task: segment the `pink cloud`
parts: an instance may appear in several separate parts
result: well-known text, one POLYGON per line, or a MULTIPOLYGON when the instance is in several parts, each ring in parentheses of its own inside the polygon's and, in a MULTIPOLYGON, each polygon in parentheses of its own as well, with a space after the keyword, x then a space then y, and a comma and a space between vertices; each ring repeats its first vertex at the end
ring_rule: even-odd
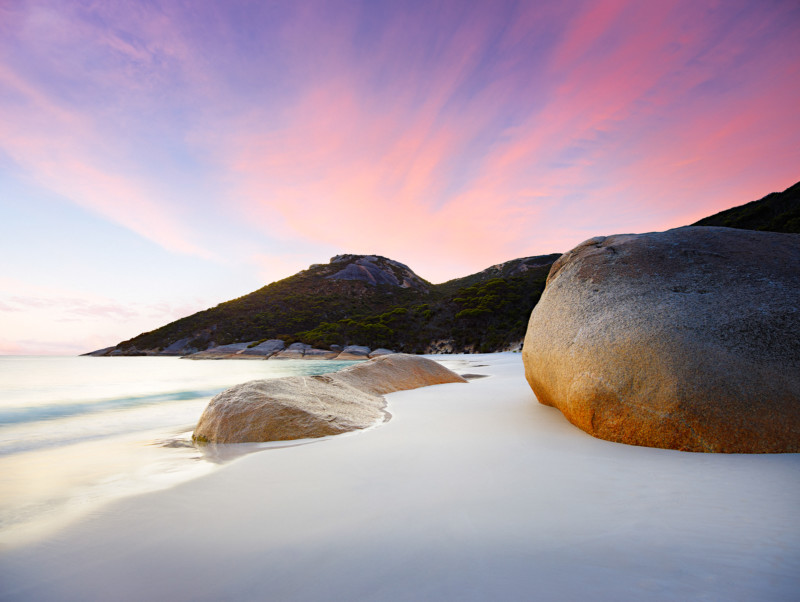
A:
POLYGON ((77 355, 95 350, 97 348, 90 348, 88 349, 79 343, 69 342, 55 342, 51 340, 43 339, 25 339, 13 341, 0 339, 0 355, 77 355))
MULTIPOLYGON (((192 241, 192 233, 181 224, 182 211, 168 200, 149 175, 131 166, 127 141, 115 138, 107 126, 108 107, 77 107, 73 99, 55 94, 24 72, 0 61, 0 87, 13 101, 0 105, 0 147, 26 174, 31 183, 43 187, 92 212, 129 229, 171 251, 207 258, 214 257, 208 250, 192 241)), ((102 30, 43 6, 19 14, 13 21, 23 34, 45 36, 53 53, 47 60, 54 64, 64 60, 66 69, 76 69, 57 53, 61 48, 78 46, 79 34, 86 36, 86 44, 95 43, 114 52, 124 54, 142 69, 159 59, 154 54, 163 52, 163 48, 148 49, 138 48, 108 30, 102 30)), ((107 69, 103 74, 117 77, 120 94, 141 92, 143 78, 136 72, 120 73, 107 69)), ((88 78, 84 83, 86 88, 96 87, 98 82, 88 78)), ((149 29, 158 29, 159 18, 149 23, 149 29)), ((58 75, 65 78, 79 75, 67 72, 58 75)), ((102 81, 106 88, 115 82, 102 81)))
POLYGON ((60 314, 66 319, 73 320, 85 318, 99 318, 117 320, 125 320, 138 319, 144 317, 156 317, 163 320, 167 316, 177 318, 205 308, 202 302, 197 301, 175 305, 165 303, 136 305, 108 300, 58 296, 28 296, 12 295, 0 300, 0 311, 15 312, 29 312, 41 310, 46 310, 60 314))
POLYGON ((241 185, 235 196, 243 201, 242 209, 254 222, 277 223, 300 236, 350 250, 357 246, 362 252, 380 252, 408 261, 431 262, 431 249, 452 255, 478 256, 486 238, 486 222, 504 219, 504 207, 474 203, 474 195, 460 205, 444 195, 458 151, 494 117, 490 114, 469 113, 469 123, 447 114, 446 106, 479 58, 480 36, 464 30, 444 52, 459 59, 445 64, 452 67, 435 73, 422 102, 417 103, 412 90, 419 85, 410 73, 408 82, 394 82, 401 93, 384 104, 378 104, 374 94, 362 89, 361 74, 336 73, 337 77, 311 87, 277 131, 260 132, 249 126, 232 145, 231 165, 241 185), (409 239, 418 240, 424 253, 409 247, 409 239))
POLYGON ((591 5, 584 11, 578 11, 564 32, 564 36, 551 61, 553 69, 556 72, 571 68, 575 63, 585 59, 591 52, 594 44, 618 22, 623 11, 630 6, 630 2, 626 0, 612 0, 603 2, 598 2, 591 5))
MULTIPOLYGON (((432 267, 434 278, 459 261, 473 267, 527 253, 566 249, 580 241, 598 219, 607 223, 612 212, 621 217, 620 227, 648 224, 648 212, 641 209, 652 184, 693 169, 685 160, 685 149, 695 149, 713 157, 703 162, 708 174, 703 183, 731 177, 719 154, 725 146, 743 144, 746 136, 774 118, 743 111, 740 92, 734 98, 730 112, 702 99, 694 89, 720 71, 735 69, 736 51, 716 51, 703 46, 714 34, 703 8, 688 10, 681 4, 602 3, 578 15, 566 28, 545 66, 546 87, 515 124, 487 133, 515 97, 520 89, 520 78, 499 74, 463 101, 458 98, 486 50, 491 28, 468 17, 439 50, 441 63, 425 67, 425 95, 417 96, 420 74, 406 68, 413 63, 415 48, 391 80, 393 95, 371 85, 384 62, 396 60, 397 32, 405 29, 405 22, 386 33, 374 57, 352 66, 345 57, 327 56, 326 64, 337 69, 327 77, 316 74, 304 95, 266 133, 248 125, 232 142, 231 167, 239 184, 240 209, 252 219, 278 224, 296 235, 345 249, 389 253, 409 263, 437 264, 436 254, 447 259, 432 267), (664 131, 660 115, 670 115, 670 131, 664 131), (469 163, 471 170, 454 175, 455 166, 469 163), (715 51, 720 55, 712 59, 697 59, 715 51), (669 143, 671 138, 681 139, 680 147, 669 143), (458 178, 460 186, 453 190, 449 184, 458 178), (672 114, 672 106, 687 112, 672 114)), ((694 207, 682 217, 693 217, 696 207, 717 208, 698 185, 681 190, 673 186, 653 198, 656 215, 669 215, 675 195, 694 207)), ((530 13, 528 29, 538 29, 538 14, 530 13)), ((758 179, 769 190, 775 178, 758 179)), ((750 199, 727 197, 728 205, 750 199)), ((777 61, 770 69, 782 69, 786 62, 777 61)))
MULTIPOLYGON (((161 11, 115 4, 99 8, 108 28, 51 10, 38 13, 27 25, 30 34, 111 62, 114 67, 100 71, 112 84, 98 89, 112 98, 96 118, 91 107, 78 107, 20 69, 0 71, 0 82, 29 106, 0 121, 0 132, 9 154, 42 184, 82 206, 173 251, 210 258, 207 244, 222 227, 253 229, 271 242, 258 249, 226 242, 230 261, 250 261, 267 278, 293 268, 308 247, 384 254, 429 270, 425 277, 442 280, 517 256, 567 249, 591 234, 683 224, 796 180, 800 52, 790 24, 798 18, 790 5, 704 2, 639 2, 615 0, 513 8, 503 5, 451 3, 388 11, 381 23, 362 22, 363 13, 320 2, 285 9, 269 23, 237 21, 233 12, 202 3, 189 14, 172 5, 161 11), (198 195, 163 187, 142 156, 113 135, 134 134, 138 114, 188 123, 167 141, 207 160, 208 173, 190 174, 215 185, 214 194, 198 195), (102 128, 118 118, 135 125, 108 133, 102 128)), ((98 84, 98 75, 84 73, 88 89, 98 84)))
POLYGON ((200 299, 188 299, 178 302, 132 303, 117 299, 84 293, 79 290, 63 289, 46 285, 37 285, 6 278, 0 278, 0 331, 4 338, 0 343, 0 354, 35 354, 84 353, 98 348, 107 347, 210 306, 210 302, 200 299))

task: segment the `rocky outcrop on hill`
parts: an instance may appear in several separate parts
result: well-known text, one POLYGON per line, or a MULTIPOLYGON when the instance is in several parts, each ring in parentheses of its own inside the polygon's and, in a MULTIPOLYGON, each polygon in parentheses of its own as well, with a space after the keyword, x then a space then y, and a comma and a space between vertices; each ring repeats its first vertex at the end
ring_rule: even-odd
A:
POLYGON ((386 418, 384 394, 390 392, 437 384, 467 381, 434 361, 420 357, 401 354, 394 354, 379 357, 338 372, 319 376, 295 377, 253 381, 232 387, 213 398, 201 416, 192 438, 199 442, 230 443, 276 441, 321 437, 369 427, 386 418))
POLYGON ((551 269, 545 291, 531 315, 523 352, 526 376, 539 402, 559 408, 572 423, 598 438, 630 444, 704 452, 800 452, 800 236, 710 227, 686 227, 659 233, 598 237, 588 240, 560 258, 551 269))
POLYGON ((180 356, 195 353, 199 350, 191 344, 191 337, 184 337, 174 342, 163 349, 160 353, 160 355, 180 356))
POLYGON ((378 256, 371 255, 367 256, 341 255, 331 258, 331 265, 346 264, 342 268, 332 274, 326 276, 327 279, 336 280, 356 280, 365 282, 371 285, 381 285, 398 286, 402 288, 411 288, 426 293, 430 291, 430 286, 412 271, 408 266, 393 260, 378 256))

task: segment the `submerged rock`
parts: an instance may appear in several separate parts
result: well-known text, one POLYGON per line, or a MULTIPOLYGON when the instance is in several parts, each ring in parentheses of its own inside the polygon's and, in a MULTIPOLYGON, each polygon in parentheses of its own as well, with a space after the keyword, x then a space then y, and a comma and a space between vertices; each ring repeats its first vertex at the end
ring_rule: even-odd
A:
POLYGON ((379 357, 335 373, 318 376, 303 376, 253 381, 235 386, 214 397, 204 411, 193 434, 193 440, 201 442, 229 443, 275 441, 321 437, 369 427, 385 418, 385 400, 380 396, 385 393, 450 382, 466 382, 463 378, 432 360, 416 356, 396 354, 379 357))
POLYGON ((686 227, 659 233, 598 237, 588 240, 560 258, 551 269, 545 291, 531 315, 523 352, 526 377, 540 403, 557 407, 574 424, 596 437, 629 444, 693 451, 720 452, 800 452, 800 235, 704 227, 686 227))

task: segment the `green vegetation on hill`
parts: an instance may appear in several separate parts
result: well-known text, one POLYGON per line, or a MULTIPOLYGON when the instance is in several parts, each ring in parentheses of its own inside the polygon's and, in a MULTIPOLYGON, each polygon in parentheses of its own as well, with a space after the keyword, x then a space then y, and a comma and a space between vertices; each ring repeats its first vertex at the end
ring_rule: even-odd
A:
POLYGON ((456 290, 455 295, 450 295, 434 286, 427 303, 399 305, 379 314, 363 315, 345 318, 335 322, 322 322, 313 329, 297 333, 296 338, 313 346, 326 348, 333 344, 363 344, 373 348, 384 347, 411 353, 423 353, 436 341, 446 341, 455 350, 489 352, 504 348, 523 339, 531 311, 541 295, 550 263, 526 277, 495 278, 456 290))
MULTIPOLYGON (((202 350, 211 345, 279 338, 288 343, 299 341, 318 347, 358 344, 415 353, 426 352, 434 342, 443 342, 454 350, 495 351, 523 340, 530 312, 541 294, 551 264, 560 255, 552 255, 514 260, 466 277, 435 286, 420 279, 425 287, 409 288, 385 284, 375 285, 364 281, 334 279, 330 276, 361 257, 353 256, 328 264, 315 266, 249 294, 179 320, 121 343, 116 347, 126 353, 159 352, 177 341, 184 341, 182 346, 202 350)), ((381 267, 387 271, 396 269, 392 262, 379 258, 381 267)))
POLYGON ((800 233, 800 181, 784 191, 772 193, 758 200, 720 212, 697 222, 693 226, 718 226, 743 229, 790 233, 800 233))
MULTIPOLYGON (((491 267, 481 272, 436 285, 424 281, 402 264, 377 256, 341 255, 244 296, 197 313, 120 343, 115 350, 124 354, 159 353, 171 345, 170 352, 185 353, 215 345, 280 338, 288 344, 299 341, 318 347, 358 344, 415 353, 437 350, 488 352, 501 350, 523 340, 531 311, 542 293, 550 267, 559 254, 517 259, 491 267)), ((800 182, 781 193, 773 193, 759 200, 718 213, 693 224, 781 232, 800 233, 800 182)))
POLYGON ((281 338, 288 342, 298 340, 295 333, 313 328, 322 321, 343 319, 349 316, 365 315, 384 311, 398 305, 405 305, 421 293, 413 290, 387 286, 373 286, 357 281, 339 281, 327 280, 307 271, 266 286, 252 293, 178 320, 156 330, 143 334, 119 344, 118 348, 163 349, 177 340, 189 338, 188 346, 203 350, 212 342, 219 345, 242 341, 281 338))

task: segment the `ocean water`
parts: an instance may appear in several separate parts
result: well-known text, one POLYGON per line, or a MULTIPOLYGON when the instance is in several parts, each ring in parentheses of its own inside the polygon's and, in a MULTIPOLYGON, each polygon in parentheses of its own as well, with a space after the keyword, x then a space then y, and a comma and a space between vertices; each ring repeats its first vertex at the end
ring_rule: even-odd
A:
POLYGON ((191 442, 191 431, 209 400, 227 387, 250 380, 298 375, 315 375, 338 370, 354 362, 287 360, 196 361, 167 357, 56 357, 0 356, 0 545, 33 539, 118 497, 154 490, 207 473, 235 454, 252 451, 253 446, 224 446, 224 451, 211 446, 194 446, 191 442))

